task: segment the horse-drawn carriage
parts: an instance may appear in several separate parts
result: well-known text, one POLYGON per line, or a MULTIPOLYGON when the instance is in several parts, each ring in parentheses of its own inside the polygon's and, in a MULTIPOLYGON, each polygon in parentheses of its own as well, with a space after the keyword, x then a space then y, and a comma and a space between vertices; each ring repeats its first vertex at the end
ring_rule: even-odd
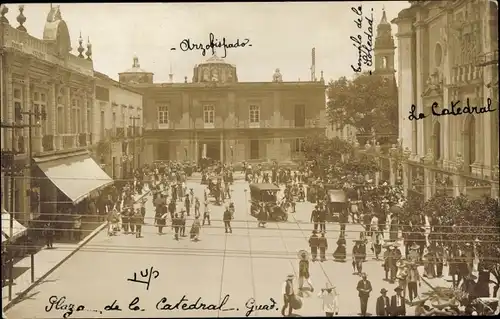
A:
POLYGON ((327 220, 332 222, 339 221, 341 215, 347 214, 347 200, 346 195, 344 191, 340 189, 331 189, 327 191, 328 198, 327 205, 327 210, 328 214, 327 216, 327 220))
POLYGON ((250 184, 250 189, 251 203, 250 212, 252 216, 258 216, 262 203, 268 210, 268 219, 275 221, 285 221, 289 218, 286 210, 277 203, 277 194, 281 189, 273 184, 250 184))

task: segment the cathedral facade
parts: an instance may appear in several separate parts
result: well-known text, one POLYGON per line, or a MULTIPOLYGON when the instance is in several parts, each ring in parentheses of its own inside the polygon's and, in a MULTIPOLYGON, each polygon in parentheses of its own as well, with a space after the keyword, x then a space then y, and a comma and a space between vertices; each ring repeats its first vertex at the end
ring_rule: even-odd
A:
POLYGON ((393 22, 398 25, 399 69, 399 103, 400 125, 399 134, 402 138, 404 147, 410 149, 413 161, 427 156, 432 158, 437 166, 444 168, 454 168, 457 164, 462 165, 465 172, 490 176, 495 165, 498 165, 498 111, 481 114, 465 114, 457 116, 432 116, 431 105, 436 102, 442 107, 450 108, 451 103, 461 101, 462 106, 469 100, 471 106, 487 106, 490 98, 494 109, 498 104, 498 9, 494 1, 479 0, 440 1, 410 1, 410 8, 402 10, 393 22), (429 116, 422 120, 408 120, 411 104, 416 105, 418 112, 429 116))
POLYGON ((239 82, 236 66, 230 64, 215 55, 206 61, 194 67, 192 80, 184 79, 184 83, 154 83, 152 73, 140 69, 138 58, 134 58, 132 69, 119 74, 120 82, 130 84, 143 93, 145 130, 144 135, 146 162, 161 160, 182 160, 196 161, 205 157, 228 163, 246 160, 261 162, 273 160, 288 161, 301 156, 301 140, 308 135, 325 132, 325 85, 324 80, 288 82, 284 81, 279 69, 276 69, 271 82, 239 82))
POLYGON ((409 180, 417 180, 416 176, 421 176, 425 187, 426 200, 431 196, 436 184, 441 184, 453 191, 454 195, 477 193, 481 190, 498 197, 498 136, 499 132, 498 95, 498 9, 495 1, 479 0, 456 0, 454 1, 410 1, 410 7, 401 11, 392 22, 398 26, 399 68, 399 114, 400 118, 399 133, 404 148, 409 156, 409 162, 418 172, 410 173, 409 180), (463 114, 455 116, 436 116, 432 114, 432 103, 438 103, 438 109, 451 108, 451 104, 460 103, 460 107, 467 105, 467 100, 470 105, 478 108, 490 105, 494 112, 479 114, 463 114), (409 112, 413 104, 417 107, 415 114, 422 113, 427 117, 419 120, 409 120, 409 112))

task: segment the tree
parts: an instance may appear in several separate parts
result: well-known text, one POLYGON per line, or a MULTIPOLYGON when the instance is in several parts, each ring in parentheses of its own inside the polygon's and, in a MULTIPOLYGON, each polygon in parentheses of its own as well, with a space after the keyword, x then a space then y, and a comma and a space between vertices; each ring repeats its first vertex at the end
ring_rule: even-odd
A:
POLYGON ((364 73, 357 76, 352 80, 342 77, 335 81, 330 82, 327 91, 328 99, 327 106, 327 110, 330 123, 339 125, 340 129, 348 125, 352 125, 362 133, 368 134, 372 128, 379 134, 396 134, 398 127, 398 103, 397 88, 394 82, 385 77, 364 73))

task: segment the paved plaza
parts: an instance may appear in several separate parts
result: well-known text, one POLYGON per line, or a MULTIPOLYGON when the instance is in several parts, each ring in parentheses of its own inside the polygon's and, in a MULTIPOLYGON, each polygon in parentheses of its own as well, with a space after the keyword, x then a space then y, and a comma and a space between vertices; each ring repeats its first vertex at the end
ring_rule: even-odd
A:
MULTIPOLYGON (((249 316, 279 316, 282 303, 281 285, 289 273, 298 274, 298 262, 297 251, 309 248, 307 243, 312 227, 309 221, 313 203, 297 203, 297 213, 291 215, 286 223, 268 223, 266 228, 258 228, 256 219, 249 214, 249 193, 245 194, 248 184, 242 181, 235 181, 232 192, 236 210, 234 218, 232 234, 225 234, 221 219, 224 207, 211 205, 213 224, 202 228, 199 242, 193 242, 186 237, 177 242, 173 239, 172 230, 167 226, 167 234, 159 235, 153 224, 154 210, 150 196, 147 205, 146 225, 143 230, 143 238, 122 234, 110 238, 104 230, 30 292, 26 298, 7 311, 8 318, 61 318, 70 304, 74 304, 73 318, 180 317, 223 317, 246 316, 253 297, 256 305, 272 305, 271 297, 278 304, 271 310, 252 311, 249 316), (185 296, 189 305, 201 297, 200 303, 219 305, 227 294, 226 301, 221 310, 181 310, 156 310, 157 304, 162 307, 168 303, 174 306, 185 296), (159 272, 159 276, 151 281, 148 290, 146 284, 126 280, 152 267, 159 272), (129 305, 137 296, 140 310, 129 310, 129 305), (64 301, 50 309, 50 301, 63 297, 64 301), (106 306, 118 305, 123 311, 105 310, 106 306), (83 305, 85 310, 76 312, 78 305, 83 305)), ((303 299, 303 307, 295 313, 302 316, 324 316, 320 299, 315 295, 328 281, 338 288, 341 315, 356 315, 360 312, 356 288, 359 276, 353 275, 350 256, 354 238, 358 238, 361 225, 347 225, 347 263, 333 262, 331 255, 336 247, 339 229, 338 224, 327 224, 328 250, 329 261, 311 263, 311 277, 316 290, 314 294, 303 299)), ((395 286, 383 281, 383 271, 380 261, 374 260, 368 248, 368 258, 364 268, 374 288, 368 306, 368 311, 374 314, 376 298, 383 287, 391 292, 395 286)), ((202 199, 204 187, 194 180, 187 185, 195 190, 195 195, 202 199)), ((192 221, 188 220, 186 232, 188 232, 192 221)), ((428 290, 423 284, 420 289, 428 290)))

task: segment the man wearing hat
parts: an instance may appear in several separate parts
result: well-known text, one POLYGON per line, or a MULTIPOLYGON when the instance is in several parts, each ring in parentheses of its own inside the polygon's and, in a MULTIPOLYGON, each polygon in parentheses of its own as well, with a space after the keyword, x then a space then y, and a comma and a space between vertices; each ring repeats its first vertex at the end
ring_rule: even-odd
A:
POLYGON ((411 301, 418 296, 418 288, 421 284, 421 279, 418 271, 417 264, 413 262, 408 263, 409 270, 408 268, 408 274, 407 278, 408 284, 407 283, 408 289, 408 296, 410 301, 411 301))
POLYGON ((326 236, 325 238, 325 233, 323 230, 321 233, 321 237, 318 238, 318 243, 320 254, 320 261, 323 262, 327 260, 326 257, 326 251, 328 248, 328 242, 326 236))
POLYGON ((390 314, 390 301, 388 297, 387 298, 387 293, 388 291, 384 288, 383 287, 380 291, 381 295, 377 298, 376 305, 376 315, 379 316, 389 316, 390 314))
POLYGON ((299 290, 300 290, 299 294, 300 294, 305 290, 304 287, 304 281, 305 283, 306 281, 310 288, 310 291, 313 292, 314 290, 310 277, 308 256, 306 251, 302 251, 300 255, 299 268, 299 290))
POLYGON ((338 299, 338 294, 335 288, 330 283, 326 283, 325 288, 321 289, 321 291, 318 295, 319 298, 322 299, 322 304, 323 310, 325 313, 326 317, 333 317, 334 315, 338 315, 339 310, 338 299))
POLYGON ((283 284, 282 288, 283 300, 284 303, 282 308, 281 311, 282 316, 289 316, 289 318, 292 314, 293 309, 292 304, 292 300, 295 296, 293 284, 293 280, 295 276, 293 274, 289 274, 286 280, 283 284), (288 307, 288 313, 289 314, 285 315, 285 311, 288 307))
POLYGON ((372 290, 372 286, 370 282, 370 281, 367 280, 367 276, 365 272, 361 274, 362 279, 359 281, 357 285, 358 295, 360 299, 361 315, 362 316, 366 316, 367 310, 367 306, 369 297, 372 290))
POLYGON ((362 271, 362 264, 366 256, 366 254, 362 246, 362 244, 363 240, 355 240, 355 244, 352 251, 353 261, 353 268, 359 275, 362 271))
POLYGON ((406 314, 405 300, 403 296, 402 295, 403 288, 402 288, 398 286, 394 290, 397 294, 391 297, 391 310, 390 312, 392 316, 405 316, 406 314))
POLYGON ((319 222, 319 205, 315 205, 315 209, 312 211, 310 221, 312 223, 314 223, 314 231, 316 231, 318 230, 319 222))
POLYGON ((410 251, 408 255, 408 260, 412 261, 413 262, 418 262, 419 256, 419 252, 420 246, 418 245, 414 242, 410 247, 410 251))
POLYGON ((319 243, 319 239, 317 235, 317 231, 313 229, 312 234, 309 239, 309 243, 311 254, 312 260, 314 263, 317 259, 317 255, 319 243))

